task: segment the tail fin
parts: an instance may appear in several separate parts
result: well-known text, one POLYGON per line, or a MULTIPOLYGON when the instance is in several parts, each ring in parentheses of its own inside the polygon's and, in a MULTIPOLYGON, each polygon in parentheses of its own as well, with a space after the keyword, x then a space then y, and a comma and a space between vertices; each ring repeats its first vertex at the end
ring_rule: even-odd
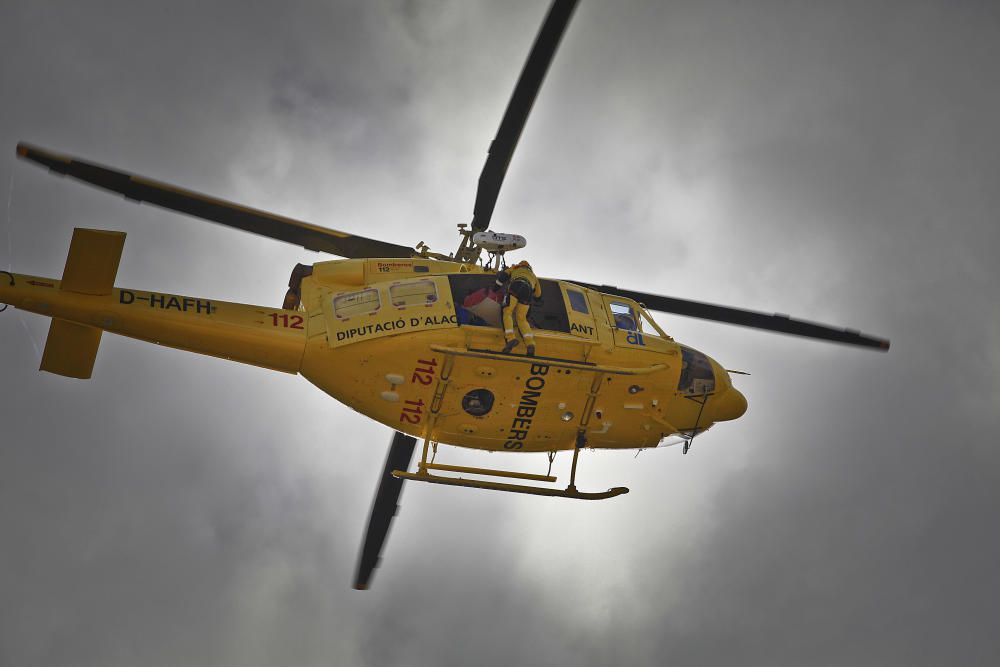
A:
MULTIPOLYGON (((112 294, 125 239, 125 233, 76 228, 74 232, 60 288, 64 291, 96 296, 104 296, 112 294)), ((53 318, 39 369, 72 378, 87 379, 91 377, 101 338, 102 331, 98 328, 53 318)))

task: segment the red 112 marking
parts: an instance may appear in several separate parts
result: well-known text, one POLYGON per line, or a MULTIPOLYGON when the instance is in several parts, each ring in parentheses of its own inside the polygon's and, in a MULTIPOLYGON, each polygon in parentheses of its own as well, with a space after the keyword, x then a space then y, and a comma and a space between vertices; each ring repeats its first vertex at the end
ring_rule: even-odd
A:
POLYGON ((437 363, 436 358, 433 358, 429 361, 423 360, 419 360, 411 378, 411 382, 427 385, 431 384, 435 376, 437 363))
POLYGON ((400 422, 403 422, 413 424, 417 424, 421 421, 422 409, 424 403, 422 399, 415 400, 405 400, 400 416, 400 422))
POLYGON ((303 325, 304 321, 303 317, 298 315, 290 315, 283 313, 272 313, 270 316, 273 326, 277 327, 280 326, 285 328, 300 329, 304 329, 303 325))

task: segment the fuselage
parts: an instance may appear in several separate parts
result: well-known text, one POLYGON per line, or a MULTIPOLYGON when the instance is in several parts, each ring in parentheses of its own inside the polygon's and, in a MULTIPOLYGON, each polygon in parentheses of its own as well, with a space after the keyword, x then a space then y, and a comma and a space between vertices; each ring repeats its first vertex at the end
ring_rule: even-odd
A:
POLYGON ((490 450, 547 451, 573 448, 582 432, 588 448, 635 448, 656 446, 666 435, 699 433, 717 421, 739 418, 746 409, 746 399, 731 385, 728 373, 708 356, 676 342, 661 330, 639 304, 560 281, 542 279, 542 297, 529 314, 536 337, 536 357, 500 353, 504 345, 494 273, 477 265, 418 258, 331 261, 317 264, 301 286, 307 341, 300 372, 318 387, 354 409, 397 430, 438 442, 490 450))
MULTIPOLYGON (((96 333, 106 331, 171 347, 302 375, 319 388, 357 411, 396 430, 435 442, 499 451, 555 451, 580 445, 596 448, 639 448, 656 446, 666 435, 695 435, 719 421, 739 418, 747 404, 718 363, 695 349, 677 343, 662 331, 639 304, 562 281, 542 279, 542 298, 528 314, 536 336, 537 356, 500 353, 505 343, 500 325, 501 297, 494 289, 495 273, 478 265, 416 257, 411 259, 358 259, 317 263, 301 284, 301 305, 292 310, 112 287, 95 293, 81 293, 58 280, 24 275, 0 276, 0 301, 96 333)), ((73 342, 78 330, 69 330, 47 344, 42 369, 83 378, 61 369, 78 366, 73 342)), ((95 355, 99 339, 86 338, 95 355)))

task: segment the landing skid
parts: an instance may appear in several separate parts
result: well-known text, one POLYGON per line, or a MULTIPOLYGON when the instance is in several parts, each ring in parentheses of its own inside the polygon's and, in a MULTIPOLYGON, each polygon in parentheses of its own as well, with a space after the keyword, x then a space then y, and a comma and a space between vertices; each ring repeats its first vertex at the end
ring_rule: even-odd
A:
POLYGON ((534 495, 569 498, 587 500, 602 500, 628 493, 629 489, 625 487, 615 487, 603 492, 582 492, 571 486, 565 489, 542 487, 448 477, 426 473, 395 470, 391 473, 396 478, 447 485, 501 491, 534 495))
MULTIPOLYGON (((569 485, 564 489, 470 479, 431 474, 430 470, 440 470, 450 472, 547 482, 554 482, 558 479, 551 475, 551 467, 554 456, 552 451, 549 460, 549 474, 544 475, 515 471, 441 464, 427 459, 431 443, 425 439, 421 458, 416 473, 393 468, 391 474, 395 479, 408 480, 453 486, 500 491, 533 495, 590 500, 603 500, 628 493, 629 489, 625 487, 614 487, 602 492, 583 492, 576 489, 575 480, 579 455, 583 442, 582 437, 574 451, 569 485)), ((433 449, 436 454, 437 444, 433 442, 433 449)))

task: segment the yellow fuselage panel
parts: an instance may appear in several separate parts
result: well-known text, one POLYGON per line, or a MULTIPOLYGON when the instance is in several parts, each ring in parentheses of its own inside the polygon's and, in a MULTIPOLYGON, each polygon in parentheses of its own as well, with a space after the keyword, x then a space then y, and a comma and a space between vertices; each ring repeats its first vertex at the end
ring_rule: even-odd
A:
POLYGON ((314 264, 310 282, 316 286, 345 289, 399 279, 414 277, 463 273, 483 273, 484 269, 480 266, 439 260, 416 258, 407 259, 394 258, 390 259, 362 259, 334 260, 314 264))
MULTIPOLYGON (((539 357, 534 362, 457 356, 451 363, 439 411, 433 420, 430 412, 450 356, 432 348, 465 349, 465 326, 445 330, 412 332, 335 348, 318 337, 308 342, 301 373, 315 385, 355 410, 400 431, 441 442, 492 450, 545 451, 573 448, 595 374, 586 370, 561 368, 539 357), (485 402, 490 409, 479 415, 485 402)), ((678 362, 653 373, 638 376, 608 374, 602 379, 586 430, 588 447, 651 447, 676 429, 668 427, 667 413, 678 378, 678 362)), ((574 355, 559 349, 580 344, 539 331, 537 344, 544 357, 570 358, 574 355)), ((503 347, 502 332, 496 331, 493 350, 503 347)))
POLYGON ((339 293, 326 293, 322 303, 330 347, 339 347, 385 337, 434 329, 455 328, 458 324, 447 276, 429 276, 407 280, 378 283, 339 293))

